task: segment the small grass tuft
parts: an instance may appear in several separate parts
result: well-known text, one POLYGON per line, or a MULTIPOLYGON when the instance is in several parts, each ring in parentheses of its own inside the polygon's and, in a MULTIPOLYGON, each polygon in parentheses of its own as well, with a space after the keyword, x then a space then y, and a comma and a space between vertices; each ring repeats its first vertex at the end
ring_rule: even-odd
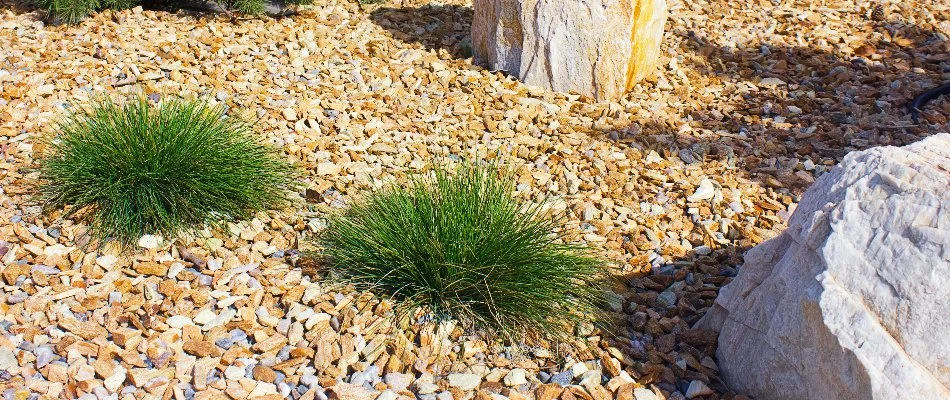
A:
POLYGON ((45 11, 52 20, 57 23, 75 24, 79 22, 95 11, 103 9, 113 9, 117 10, 131 8, 139 4, 139 0, 34 0, 37 6, 45 11))
POLYGON ((133 244, 142 234, 156 234, 168 237, 225 220, 250 218, 257 212, 289 204, 287 192, 295 186, 293 167, 255 135, 251 125, 240 118, 225 115, 225 109, 202 101, 168 100, 154 106, 142 96, 119 104, 105 98, 70 114, 56 126, 55 136, 49 139, 46 150, 39 162, 43 182, 39 194, 47 211, 68 207, 65 217, 74 216, 90 225, 92 236, 100 241, 110 237, 125 245, 133 244))
POLYGON ((515 340, 569 338, 572 324, 594 322, 600 315, 607 274, 602 262, 579 245, 567 243, 562 226, 564 216, 550 212, 544 204, 511 196, 516 182, 514 172, 492 165, 474 165, 464 162, 455 172, 438 168, 429 176, 415 177, 407 187, 393 186, 376 192, 331 219, 319 242, 333 274, 345 282, 393 298, 401 307, 401 314, 421 309, 437 319, 453 318, 484 333, 498 333, 515 340))

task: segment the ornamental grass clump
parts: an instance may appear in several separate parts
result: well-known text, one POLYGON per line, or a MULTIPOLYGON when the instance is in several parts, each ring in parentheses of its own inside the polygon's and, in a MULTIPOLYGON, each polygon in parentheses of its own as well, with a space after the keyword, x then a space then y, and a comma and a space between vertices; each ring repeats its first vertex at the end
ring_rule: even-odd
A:
POLYGON ((36 5, 45 11, 54 22, 72 24, 79 22, 95 11, 103 9, 125 9, 134 7, 138 4, 138 0, 35 0, 36 5))
POLYGON ((347 211, 332 217, 320 240, 323 253, 334 275, 357 288, 394 298, 402 316, 421 310, 436 320, 453 318, 465 325, 490 335, 498 333, 511 339, 567 339, 574 324, 592 322, 600 315, 606 274, 601 261, 579 245, 569 243, 562 227, 563 216, 552 212, 545 204, 511 196, 516 183, 513 173, 490 164, 479 166, 465 163, 454 172, 438 168, 431 175, 416 177, 407 187, 393 186, 374 193, 352 205, 347 211))
POLYGON ((141 4, 154 8, 174 10, 178 8, 193 9, 208 11, 223 11, 229 14, 234 12, 246 15, 258 15, 270 12, 273 15, 281 15, 278 9, 288 6, 310 5, 313 0, 286 0, 282 1, 270 0, 152 0, 145 1, 141 0, 33 0, 36 6, 46 12, 48 18, 55 23, 75 24, 80 22, 94 12, 107 9, 118 10, 132 8, 141 4))
POLYGON ((294 169, 275 149, 261 141, 247 121, 225 114, 225 108, 202 101, 167 100, 155 106, 140 96, 121 105, 104 99, 70 114, 58 124, 39 163, 42 182, 38 192, 47 211, 66 208, 65 217, 74 217, 89 224, 92 236, 97 239, 113 238, 123 245, 134 244, 144 233, 171 237, 209 224, 215 225, 222 221, 251 218, 256 212, 288 205, 288 191, 294 187, 294 169))

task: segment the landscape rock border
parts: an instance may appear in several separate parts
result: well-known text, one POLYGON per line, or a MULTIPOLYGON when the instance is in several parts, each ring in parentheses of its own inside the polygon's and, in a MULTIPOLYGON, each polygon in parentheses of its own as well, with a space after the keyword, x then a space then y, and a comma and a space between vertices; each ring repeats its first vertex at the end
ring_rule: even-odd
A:
POLYGON ((532 86, 564 92, 574 92, 589 96, 597 100, 617 100, 635 84, 656 72, 660 48, 668 13, 666 0, 598 0, 590 1, 568 0, 551 1, 541 0, 473 0, 474 18, 472 25, 472 42, 475 59, 493 70, 503 70, 532 86))
POLYGON ((722 289, 714 305, 697 326, 720 331, 717 359, 723 377, 732 389, 762 399, 814 398, 819 399, 917 399, 950 398, 950 336, 950 319, 945 308, 950 302, 950 193, 950 133, 940 133, 906 147, 882 147, 849 154, 831 172, 819 178, 804 195, 785 232, 749 251, 736 279, 722 289))

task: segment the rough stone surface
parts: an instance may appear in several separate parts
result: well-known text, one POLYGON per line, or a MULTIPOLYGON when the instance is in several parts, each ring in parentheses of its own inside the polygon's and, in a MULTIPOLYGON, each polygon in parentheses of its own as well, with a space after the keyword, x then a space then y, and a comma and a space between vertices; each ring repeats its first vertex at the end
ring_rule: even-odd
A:
POLYGON ((472 30, 473 50, 477 60, 492 69, 505 70, 530 85, 565 92, 573 91, 601 100, 615 100, 655 70, 667 15, 667 0, 475 0, 472 30))
POLYGON ((473 390, 479 386, 481 379, 478 375, 474 374, 458 373, 447 375, 448 384, 449 386, 458 388, 467 391, 473 390))
POLYGON ((718 353, 720 371, 733 390, 761 399, 792 398, 836 399, 921 399, 950 398, 950 337, 946 307, 950 302, 950 250, 950 134, 942 133, 905 147, 882 147, 847 155, 839 166, 820 178, 805 194, 783 234, 749 251, 738 278, 722 289, 716 304, 698 325, 720 330, 718 353))

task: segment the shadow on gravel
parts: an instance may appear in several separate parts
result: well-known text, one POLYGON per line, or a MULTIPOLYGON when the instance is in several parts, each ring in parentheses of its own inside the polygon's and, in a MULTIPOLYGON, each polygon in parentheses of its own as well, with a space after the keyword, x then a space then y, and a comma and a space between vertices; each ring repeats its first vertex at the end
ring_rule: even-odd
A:
POLYGON ((721 89, 710 103, 699 102, 677 118, 635 122, 631 128, 607 130, 600 133, 628 145, 678 155, 686 163, 725 159, 749 174, 749 178, 771 188, 799 196, 813 181, 813 174, 801 172, 803 161, 830 168, 849 152, 883 145, 904 146, 935 133, 950 129, 947 99, 934 101, 920 112, 920 124, 913 124, 906 107, 918 94, 946 83, 942 78, 950 69, 950 43, 934 31, 899 22, 881 22, 870 28, 885 33, 894 40, 868 43, 856 49, 832 52, 808 47, 763 45, 750 47, 726 47, 690 32, 677 50, 682 57, 677 72, 661 65, 663 78, 671 80, 683 73, 692 83, 681 96, 703 99, 705 86, 716 86, 721 89))
POLYGON ((720 289, 734 277, 748 247, 725 246, 703 254, 691 253, 673 259, 656 268, 647 276, 627 278, 626 283, 629 290, 624 312, 627 321, 625 331, 613 332, 620 337, 625 338, 622 342, 614 343, 615 338, 605 338, 611 345, 621 349, 636 362, 640 363, 638 382, 645 384, 652 383, 669 392, 678 391, 685 394, 690 382, 696 380, 705 382, 719 393, 727 394, 731 392, 708 361, 715 358, 718 336, 714 331, 691 328, 712 305, 720 289))
MULTIPOLYGON (((950 44, 933 31, 898 22, 873 24, 873 30, 886 33, 895 40, 866 43, 852 51, 830 51, 808 47, 761 45, 757 47, 731 48, 712 43, 690 32, 687 45, 693 56, 699 56, 700 72, 730 82, 757 82, 761 79, 784 81, 778 85, 759 85, 760 90, 743 94, 741 101, 732 105, 732 113, 781 124, 782 119, 792 125, 783 136, 781 126, 768 128, 800 155, 815 153, 824 158, 839 159, 849 151, 880 145, 907 145, 948 126, 947 116, 934 109, 923 110, 920 126, 910 120, 906 107, 918 94, 942 84, 941 75, 950 71, 950 44), (817 128, 815 133, 802 132, 810 127, 817 128)), ((706 118, 712 128, 727 127, 734 133, 746 127, 740 118, 706 118)))
MULTIPOLYGON (((883 145, 905 145, 937 132, 950 129, 945 106, 932 105, 923 110, 919 126, 912 122, 905 106, 922 92, 943 84, 942 75, 950 71, 950 44, 934 30, 899 21, 869 22, 867 27, 892 39, 872 41, 854 51, 846 48, 830 51, 804 46, 779 46, 767 44, 747 47, 728 47, 689 32, 675 52, 684 58, 680 66, 693 84, 683 96, 696 97, 706 81, 724 88, 712 104, 699 103, 685 115, 656 119, 634 121, 631 127, 616 127, 592 133, 646 149, 669 152, 696 162, 723 159, 746 171, 751 179, 770 187, 798 196, 813 182, 813 176, 801 172, 803 159, 825 168, 834 165, 848 152, 883 145), (691 132, 681 132, 683 120, 690 120, 691 132), (780 80, 779 84, 762 84, 762 79, 780 80)), ((399 40, 463 59, 471 57, 470 31, 473 15, 472 8, 454 5, 426 5, 419 7, 382 7, 372 11, 369 17, 399 40)), ((675 74, 664 66, 666 79, 674 79, 675 74)))
POLYGON ((426 5, 421 7, 406 7, 402 8, 384 7, 373 10, 370 15, 371 20, 391 33, 395 39, 411 43, 419 43, 427 49, 438 51, 443 50, 447 51, 452 57, 462 59, 471 57, 471 41, 470 36, 473 13, 472 8, 454 5, 426 5))
POLYGON ((34 14, 34 20, 38 21, 42 21, 45 16, 45 13, 35 6, 32 2, 23 0, 0 0, 0 10, 7 10, 12 12, 17 15, 26 14, 34 14))

